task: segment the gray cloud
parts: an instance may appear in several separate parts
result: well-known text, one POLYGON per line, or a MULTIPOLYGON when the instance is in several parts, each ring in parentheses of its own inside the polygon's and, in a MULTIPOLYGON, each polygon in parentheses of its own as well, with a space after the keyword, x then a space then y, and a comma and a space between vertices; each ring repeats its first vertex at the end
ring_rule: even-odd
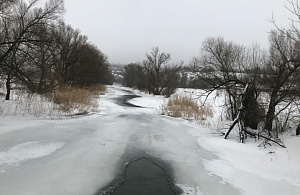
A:
POLYGON ((207 37, 216 36, 222 36, 227 40, 231 40, 237 43, 248 45, 254 42, 260 43, 264 47, 268 47, 268 33, 273 26, 268 20, 272 17, 272 12, 276 16, 276 20, 281 24, 287 24, 287 12, 284 7, 285 0, 162 0, 91 0, 87 1, 77 0, 66 0, 66 12, 65 16, 66 22, 75 28, 79 28, 83 34, 87 35, 90 41, 96 44, 102 52, 108 55, 110 63, 129 63, 143 60, 146 52, 150 51, 152 47, 157 46, 163 51, 171 53, 172 60, 175 61, 183 60, 187 63, 191 57, 199 54, 202 41, 207 37))

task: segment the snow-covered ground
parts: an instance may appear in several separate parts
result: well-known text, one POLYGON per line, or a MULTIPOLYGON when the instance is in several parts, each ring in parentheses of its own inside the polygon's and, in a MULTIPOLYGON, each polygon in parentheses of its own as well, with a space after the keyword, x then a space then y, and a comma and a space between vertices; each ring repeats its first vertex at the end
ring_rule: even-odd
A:
MULTIPOLYGON (((274 146, 268 149, 258 148, 259 141, 249 140, 247 144, 240 144, 233 133, 228 141, 212 134, 211 128, 205 128, 186 120, 173 118, 159 115, 160 105, 166 100, 160 96, 147 95, 129 89, 116 86, 110 86, 106 95, 100 96, 100 112, 96 114, 74 118, 57 120, 44 120, 27 117, 0 117, 0 194, 93 194, 106 185, 123 172, 124 167, 129 160, 147 155, 160 159, 172 168, 175 183, 184 190, 185 194, 289 194, 300 194, 300 138, 295 136, 286 136, 285 141, 286 149, 274 146), (119 106, 116 102, 116 98, 131 93, 142 96, 129 101, 133 103, 144 108, 119 106)), ((217 125, 220 116, 215 112, 213 125, 217 125)), ((214 98, 209 100, 212 106, 219 104, 214 98)))

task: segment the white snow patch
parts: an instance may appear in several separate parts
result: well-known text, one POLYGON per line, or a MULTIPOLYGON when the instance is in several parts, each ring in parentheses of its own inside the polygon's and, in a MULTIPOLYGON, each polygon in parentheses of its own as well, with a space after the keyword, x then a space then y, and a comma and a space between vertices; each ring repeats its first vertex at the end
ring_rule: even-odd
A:
POLYGON ((135 98, 129 101, 131 103, 135 105, 140 106, 146 108, 154 108, 154 109, 158 110, 165 100, 165 99, 167 99, 162 96, 147 95, 143 94, 141 98, 135 98))
POLYGON ((31 141, 33 142, 28 142, 16 145, 5 150, 0 152, 0 173, 4 172, 12 167, 18 166, 20 163, 33 159, 35 159, 50 155, 64 145, 64 143, 56 143, 44 141, 31 141))
POLYGON ((219 137, 202 136, 198 138, 199 145, 212 152, 218 155, 220 159, 208 160, 204 160, 204 165, 208 171, 221 177, 227 182, 243 190, 247 194, 300 194, 300 175, 299 158, 300 154, 299 150, 300 144, 297 143, 289 144, 296 140, 299 142, 299 138, 286 139, 286 146, 292 145, 288 149, 280 148, 282 147, 273 146, 267 150, 267 149, 256 147, 260 143, 249 140, 248 139, 246 144, 242 144, 238 142, 238 139, 233 136, 228 140, 223 139, 219 137), (294 150, 297 146, 298 148, 294 150))
POLYGON ((175 185, 181 188, 183 192, 182 194, 187 195, 203 195, 203 192, 202 194, 198 186, 188 185, 181 184, 177 184, 175 185))

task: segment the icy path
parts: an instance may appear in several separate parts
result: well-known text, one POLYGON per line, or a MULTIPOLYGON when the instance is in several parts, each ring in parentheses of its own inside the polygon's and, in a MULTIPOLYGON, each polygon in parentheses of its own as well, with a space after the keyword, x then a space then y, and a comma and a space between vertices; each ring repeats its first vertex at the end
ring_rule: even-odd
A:
MULTIPOLYGON (((120 106, 116 101, 121 95, 131 95, 118 87, 109 87, 109 93, 101 98, 101 112, 93 115, 70 119, 58 120, 38 120, 19 118, 0 118, 0 194, 52 194, 74 194, 85 195, 94 194, 123 172, 124 166, 132 159, 148 156, 158 158, 170 166, 169 170, 173 172, 174 182, 188 194, 240 194, 252 192, 233 186, 241 186, 238 182, 228 183, 231 181, 224 172, 231 172, 232 166, 227 162, 222 170, 222 162, 217 155, 202 148, 200 143, 214 151, 210 146, 214 145, 197 133, 201 128, 181 119, 174 119, 157 115, 157 102, 163 101, 158 97, 144 96, 131 103, 137 102, 145 108, 120 106), (221 174, 216 173, 215 168, 221 174)), ((278 181, 272 181, 256 175, 250 178, 258 179, 276 185, 278 181)), ((286 184, 283 189, 292 187, 295 193, 297 189, 291 184, 286 184)), ((241 171, 235 171, 236 176, 246 173, 241 171)))

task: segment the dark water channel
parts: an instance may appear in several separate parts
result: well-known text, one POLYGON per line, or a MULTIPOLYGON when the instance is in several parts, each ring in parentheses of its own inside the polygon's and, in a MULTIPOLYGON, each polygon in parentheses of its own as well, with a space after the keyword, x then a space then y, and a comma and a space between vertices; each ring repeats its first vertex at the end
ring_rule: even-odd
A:
POLYGON ((104 188, 97 192, 97 195, 104 195, 108 194, 113 195, 170 195, 181 194, 183 191, 172 183, 170 178, 165 168, 159 164, 163 162, 155 162, 147 157, 143 157, 132 161, 125 166, 125 169, 122 177, 116 179, 104 188))
POLYGON ((136 107, 143 108, 140 106, 132 104, 129 102, 128 101, 135 98, 142 97, 137 95, 131 94, 133 95, 125 95, 115 98, 116 105, 117 104, 121 106, 128 107, 136 107))
MULTIPOLYGON (((183 192, 182 190, 173 184, 171 177, 171 170, 163 162, 158 159, 149 156, 137 158, 129 162, 125 167, 122 175, 116 178, 107 186, 97 192, 96 195, 160 195, 171 195, 182 194, 183 192)), ((141 107, 127 102, 131 99, 136 98, 141 96, 133 94, 129 91, 124 91, 130 94, 115 98, 115 103, 121 106, 128 107, 141 107)))

